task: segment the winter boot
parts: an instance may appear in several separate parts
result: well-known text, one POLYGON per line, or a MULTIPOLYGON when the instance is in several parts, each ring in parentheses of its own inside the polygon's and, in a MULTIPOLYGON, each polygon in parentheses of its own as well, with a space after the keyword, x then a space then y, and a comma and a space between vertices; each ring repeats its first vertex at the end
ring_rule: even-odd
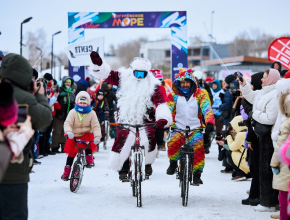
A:
POLYGON ((145 165, 145 172, 146 176, 148 176, 152 175, 153 171, 151 164, 147 164, 149 165, 145 165))
POLYGON ((242 202, 243 205, 250 205, 250 200, 252 200, 248 197, 247 199, 243 199, 242 202))
POLYGON ((166 151, 166 145, 165 147, 166 143, 164 140, 162 146, 162 151, 166 151))
POLYGON ((203 184, 203 182, 200 177, 201 177, 201 175, 202 171, 198 170, 194 172, 193 176, 193 180, 192 185, 196 186, 200 186, 198 185, 203 184))
POLYGON ((177 163, 177 161, 171 160, 170 160, 170 164, 167 170, 167 175, 173 175, 175 173, 178 166, 177 163))
POLYGON ((67 166, 64 167, 64 172, 62 176, 61 177, 62 180, 67 181, 68 181, 71 170, 71 167, 67 166))
POLYGON ((252 206, 256 206, 260 204, 260 200, 258 198, 256 199, 251 199, 249 202, 250 205, 252 206))
POLYGON ((278 213, 275 213, 269 216, 273 219, 280 219, 280 212, 276 212, 278 213))
POLYGON ((125 182, 129 182, 128 178, 127 173, 121 172, 120 174, 119 172, 119 177, 120 181, 125 182))
POLYGON ((86 156, 87 164, 87 168, 90 168, 95 166, 93 158, 93 155, 91 154, 87 155, 86 156))

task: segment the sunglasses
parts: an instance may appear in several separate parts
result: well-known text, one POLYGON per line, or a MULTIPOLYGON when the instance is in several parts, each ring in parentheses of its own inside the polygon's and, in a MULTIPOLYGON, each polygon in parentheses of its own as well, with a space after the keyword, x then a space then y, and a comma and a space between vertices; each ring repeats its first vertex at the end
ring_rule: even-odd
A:
POLYGON ((138 78, 145 78, 148 74, 148 72, 147 71, 135 70, 133 72, 135 77, 138 78))

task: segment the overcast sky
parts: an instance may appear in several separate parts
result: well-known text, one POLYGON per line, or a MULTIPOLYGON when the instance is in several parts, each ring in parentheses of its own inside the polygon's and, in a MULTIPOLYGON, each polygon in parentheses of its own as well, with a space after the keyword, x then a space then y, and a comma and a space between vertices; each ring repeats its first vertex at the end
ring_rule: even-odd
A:
MULTIPOLYGON (((23 29, 24 36, 27 31, 34 31, 42 27, 46 31, 47 37, 47 43, 51 45, 51 35, 59 30, 63 33, 54 37, 54 47, 56 52, 60 52, 67 46, 67 12, 127 12, 150 11, 187 11, 188 25, 188 37, 197 36, 206 37, 211 28, 211 12, 215 11, 213 18, 213 36, 221 43, 227 42, 233 39, 240 31, 258 28, 263 31, 277 35, 281 35, 286 33, 290 33, 290 15, 289 11, 290 5, 290 0, 202 0, 118 0, 12 0, 0 0, 0 33, 0 50, 19 53, 20 43, 20 23, 25 19, 29 17, 34 17, 31 21, 23 25, 23 29)), ((96 36, 105 36, 105 51, 112 44, 117 45, 125 41, 143 36, 147 36, 151 40, 157 40, 170 35, 169 29, 98 29, 86 31, 85 35, 88 40, 96 36)))

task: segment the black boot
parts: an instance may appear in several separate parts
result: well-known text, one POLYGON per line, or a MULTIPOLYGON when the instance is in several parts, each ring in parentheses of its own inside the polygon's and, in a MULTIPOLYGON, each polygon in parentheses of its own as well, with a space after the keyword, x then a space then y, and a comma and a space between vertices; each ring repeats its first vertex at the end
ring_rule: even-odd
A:
POLYGON ((246 199, 242 200, 242 204, 245 205, 250 205, 250 198, 249 197, 246 199))
POLYGON ((146 176, 148 176, 152 175, 153 171, 152 166, 151 168, 151 164, 147 164, 149 165, 145 165, 145 170, 146 176))
POLYGON ((252 206, 256 206, 260 204, 260 200, 258 198, 256 199, 250 199, 249 204, 252 206))
POLYGON ((193 184, 191 185, 198 186, 201 184, 203 184, 203 182, 200 177, 201 177, 201 175, 202 171, 198 170, 194 172, 193 177, 193 184))
POLYGON ((167 170, 167 175, 172 175, 176 172, 177 166, 177 161, 171 160, 170 159, 170 164, 167 170))

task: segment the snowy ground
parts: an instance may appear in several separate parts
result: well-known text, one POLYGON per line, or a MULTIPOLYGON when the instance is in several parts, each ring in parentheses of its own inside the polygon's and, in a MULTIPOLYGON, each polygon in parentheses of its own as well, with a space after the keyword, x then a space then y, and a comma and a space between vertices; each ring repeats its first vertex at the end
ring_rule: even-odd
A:
MULTIPOLYGON (((65 220, 108 219, 119 220, 132 219, 148 219, 152 220, 159 219, 175 219, 234 220, 270 219, 270 213, 263 213, 255 212, 251 206, 247 206, 241 205, 241 200, 247 198, 246 190, 250 188, 250 181, 238 182, 231 182, 231 174, 220 174, 222 168, 221 163, 217 159, 217 146, 213 144, 210 155, 206 155, 206 163, 204 172, 202 178, 204 184, 198 187, 194 186, 190 186, 188 206, 183 208, 181 201, 179 184, 175 177, 166 175, 166 170, 169 164, 166 152, 160 152, 159 158, 157 158, 153 166, 154 173, 149 180, 142 183, 142 199, 143 207, 139 208, 136 207, 136 198, 131 195, 130 183, 123 183, 118 180, 118 174, 107 168, 109 153, 110 150, 102 150, 95 154, 96 160, 95 159, 96 166, 91 169, 85 169, 83 180, 81 187, 77 193, 71 193, 69 189, 69 182, 65 182, 60 179, 66 160, 66 154, 59 154, 55 156, 49 156, 41 159, 42 165, 33 167, 35 173, 31 174, 31 181, 29 185, 29 220, 61 219, 65 220)), ((108 145, 111 146, 113 142, 111 140, 108 145)))

